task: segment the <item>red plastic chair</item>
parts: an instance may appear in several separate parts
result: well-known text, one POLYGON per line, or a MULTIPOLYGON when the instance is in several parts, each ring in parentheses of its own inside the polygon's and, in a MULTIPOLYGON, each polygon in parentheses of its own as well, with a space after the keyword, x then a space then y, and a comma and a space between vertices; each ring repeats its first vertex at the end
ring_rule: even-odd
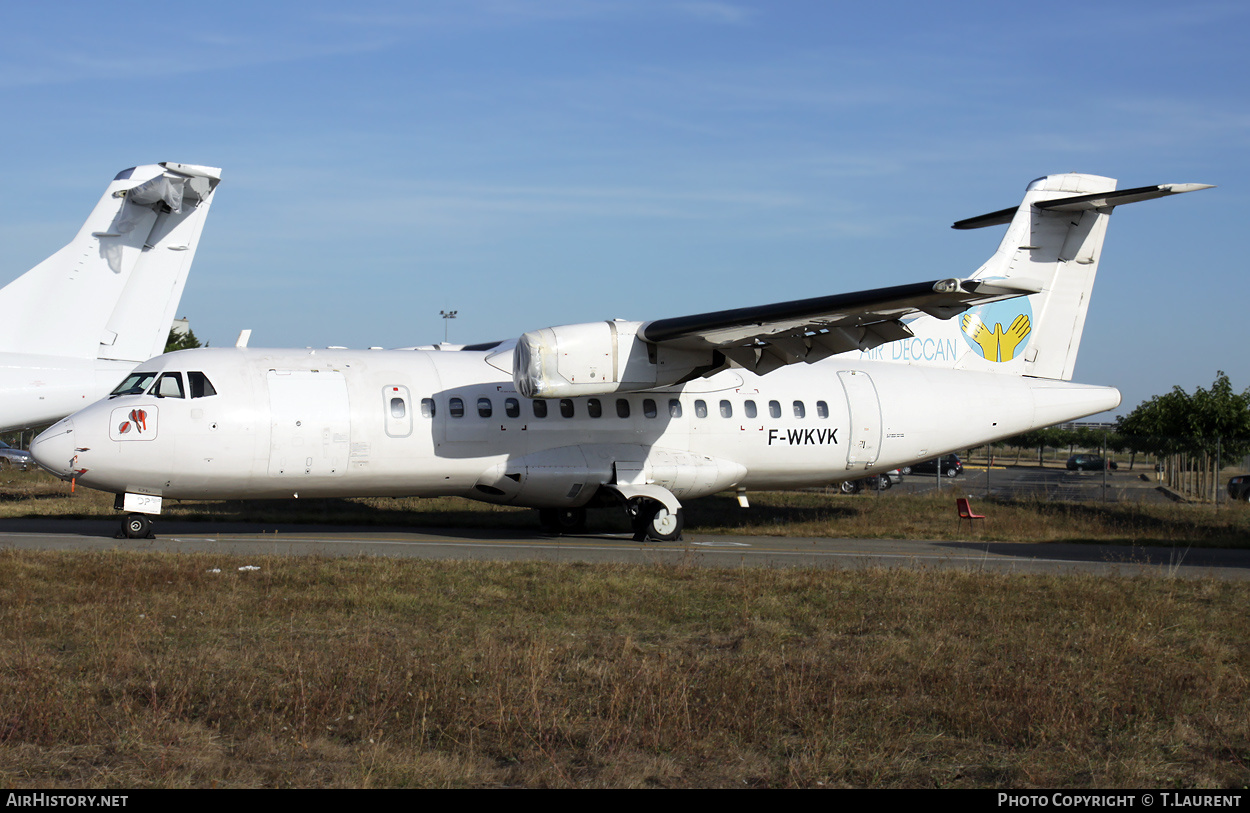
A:
POLYGON ((976 514, 972 512, 968 498, 957 498, 956 503, 959 516, 960 526, 965 518, 969 520, 970 531, 972 530, 975 519, 984 519, 985 515, 976 514))

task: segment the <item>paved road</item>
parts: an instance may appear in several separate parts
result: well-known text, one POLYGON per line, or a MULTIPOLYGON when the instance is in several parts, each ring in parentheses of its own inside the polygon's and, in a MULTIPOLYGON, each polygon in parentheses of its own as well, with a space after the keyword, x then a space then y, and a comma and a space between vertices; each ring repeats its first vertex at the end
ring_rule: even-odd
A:
POLYGON ((952 479, 943 477, 939 485, 936 475, 908 475, 903 482, 884 493, 914 493, 931 492, 936 488, 960 494, 968 493, 976 497, 985 497, 987 489, 992 496, 1004 499, 1032 498, 1053 501, 1101 501, 1127 501, 1166 502, 1169 498, 1158 486, 1152 471, 1143 465, 1135 472, 1123 471, 1108 472, 1105 479, 1102 472, 1070 472, 1064 469, 1021 466, 996 466, 990 469, 987 481, 985 468, 967 466, 960 476, 952 479))
POLYGON ((0 547, 45 550, 119 550, 196 552, 246 557, 263 555, 394 556, 445 559, 461 559, 687 563, 704 566, 788 566, 952 568, 973 571, 1024 573, 1085 573, 1250 579, 1250 550, 1139 548, 1120 546, 1021 543, 761 537, 692 534, 678 544, 640 544, 623 535, 583 535, 552 538, 521 532, 468 529, 387 529, 335 526, 162 522, 156 540, 119 540, 112 537, 118 522, 113 520, 6 520, 0 523, 0 547))

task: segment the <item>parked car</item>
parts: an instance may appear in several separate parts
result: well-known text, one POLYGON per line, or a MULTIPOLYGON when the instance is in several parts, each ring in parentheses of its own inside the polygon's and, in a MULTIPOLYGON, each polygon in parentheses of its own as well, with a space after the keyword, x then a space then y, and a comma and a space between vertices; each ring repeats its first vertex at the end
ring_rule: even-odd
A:
POLYGON ((1113 461, 1105 461, 1100 455, 1086 454, 1077 454, 1070 457, 1067 462, 1066 466, 1067 470, 1082 471, 1090 470, 1095 471, 1100 471, 1104 469, 1113 470, 1118 470, 1118 465, 1113 461))
POLYGON ((962 462, 956 454, 950 454, 913 464, 910 473, 917 474, 925 473, 932 474, 940 471, 944 476, 953 478, 962 472, 962 462))
POLYGON ((29 469, 33 462, 30 452, 13 447, 4 442, 0 441, 0 468, 15 467, 24 471, 29 469))
POLYGON ((1227 486, 1230 499, 1250 502, 1250 474, 1236 476, 1230 479, 1227 486))
POLYGON ((842 482, 839 487, 841 492, 845 494, 856 494, 863 490, 885 490, 890 488, 894 485, 902 482, 903 476, 898 468, 878 475, 874 475, 864 478, 842 482))

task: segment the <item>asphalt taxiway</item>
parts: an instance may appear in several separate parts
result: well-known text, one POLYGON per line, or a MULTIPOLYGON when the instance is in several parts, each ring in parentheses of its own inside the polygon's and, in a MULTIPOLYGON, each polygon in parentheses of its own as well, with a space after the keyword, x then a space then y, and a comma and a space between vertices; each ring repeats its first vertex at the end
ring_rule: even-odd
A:
POLYGON ((0 548, 79 551, 98 550, 162 551, 242 557, 263 556, 390 556, 444 559, 622 563, 677 563, 713 567, 784 567, 807 566, 846 568, 891 567, 949 569, 1002 573, 1109 574, 1128 576, 1250 578, 1250 550, 1144 547, 1090 544, 978 542, 975 531, 964 541, 804 538, 689 534, 676 543, 638 543, 627 535, 595 534, 549 537, 530 532, 475 529, 423 529, 172 521, 159 523, 155 539, 114 539, 118 520, 25 519, 0 521, 0 548))

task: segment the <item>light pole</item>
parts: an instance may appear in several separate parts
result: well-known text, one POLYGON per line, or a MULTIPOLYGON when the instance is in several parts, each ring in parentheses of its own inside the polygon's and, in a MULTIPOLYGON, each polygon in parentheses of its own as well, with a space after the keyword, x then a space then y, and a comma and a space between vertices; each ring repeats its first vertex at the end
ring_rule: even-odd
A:
POLYGON ((456 318, 458 311, 455 310, 445 311, 440 310, 440 314, 444 320, 445 330, 444 344, 448 343, 448 334, 449 320, 456 318))

